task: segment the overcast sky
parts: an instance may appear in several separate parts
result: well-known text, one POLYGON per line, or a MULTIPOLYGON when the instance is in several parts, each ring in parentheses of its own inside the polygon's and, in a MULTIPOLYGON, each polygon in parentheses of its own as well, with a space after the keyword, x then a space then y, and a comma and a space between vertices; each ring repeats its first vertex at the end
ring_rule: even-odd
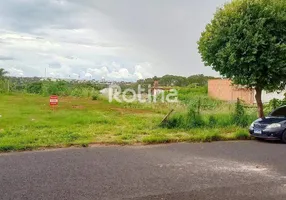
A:
POLYGON ((169 74, 188 76, 193 74, 218 75, 209 67, 204 67, 197 49, 197 42, 202 32, 218 7, 224 4, 227 0, 5 0, 0 0, 0 68, 4 68, 14 76, 45 76, 45 67, 49 77, 91 79, 99 79, 103 77, 108 80, 132 80, 169 74))

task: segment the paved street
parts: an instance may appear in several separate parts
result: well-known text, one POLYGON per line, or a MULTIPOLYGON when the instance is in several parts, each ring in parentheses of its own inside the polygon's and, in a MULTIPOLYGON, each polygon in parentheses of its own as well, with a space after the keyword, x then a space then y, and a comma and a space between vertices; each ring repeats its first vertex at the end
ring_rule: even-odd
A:
POLYGON ((244 141, 242 142, 219 142, 199 144, 186 144, 188 143, 149 146, 128 146, 124 147, 118 146, 104 147, 78 148, 4 154, 0 155, 0 199, 30 199, 34 200, 49 199, 85 200, 90 199, 166 199, 244 199, 268 199, 286 199, 286 144, 253 141, 244 141))

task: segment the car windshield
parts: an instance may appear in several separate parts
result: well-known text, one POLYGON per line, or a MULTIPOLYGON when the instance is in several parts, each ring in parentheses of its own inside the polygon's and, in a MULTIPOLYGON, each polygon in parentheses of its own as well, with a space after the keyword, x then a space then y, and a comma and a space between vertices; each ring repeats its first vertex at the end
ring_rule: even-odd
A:
POLYGON ((270 116, 279 117, 285 117, 286 115, 286 106, 284 107, 282 107, 275 110, 270 114, 270 116))

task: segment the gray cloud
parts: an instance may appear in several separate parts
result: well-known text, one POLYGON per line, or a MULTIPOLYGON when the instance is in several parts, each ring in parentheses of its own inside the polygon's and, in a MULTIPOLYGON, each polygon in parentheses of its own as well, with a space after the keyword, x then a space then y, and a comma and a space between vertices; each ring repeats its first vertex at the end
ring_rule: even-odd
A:
POLYGON ((74 13, 76 14, 77 9, 71 4, 67 1, 53 0, 11 0, 7 1, 0 1, 0 9, 2 17, 2 21, 7 22, 6 26, 13 30, 24 31, 29 31, 40 28, 46 26, 52 26, 66 28, 76 28, 70 19, 73 18, 74 21, 75 19, 72 14, 74 13))
POLYGON ((13 57, 0 55, 0 60, 4 61, 13 60, 15 59, 13 57))
POLYGON ((61 64, 56 62, 52 63, 50 63, 49 66, 49 68, 57 69, 61 68, 61 64))
POLYGON ((95 78, 108 77, 112 79, 135 79, 155 75, 160 76, 166 74, 188 75, 200 73, 211 75, 217 74, 208 67, 204 67, 197 51, 197 41, 206 24, 210 21, 217 7, 222 5, 227 0, 156 0, 123 0, 119 1, 114 0, 10 0, 0 2, 0 38, 1 46, 0 55, 12 55, 21 61, 10 59, 7 67, 23 70, 25 75, 32 76, 44 76, 44 68, 49 68, 51 74, 56 74, 61 77, 67 77, 73 74, 80 74, 95 78))

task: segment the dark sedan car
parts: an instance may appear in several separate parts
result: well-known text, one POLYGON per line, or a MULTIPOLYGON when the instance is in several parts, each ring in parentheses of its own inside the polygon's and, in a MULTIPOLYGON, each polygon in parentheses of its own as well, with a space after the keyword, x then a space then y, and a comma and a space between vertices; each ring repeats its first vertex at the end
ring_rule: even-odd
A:
POLYGON ((270 140, 280 140, 286 143, 286 106, 283 106, 273 111, 269 116, 255 120, 251 125, 249 129, 251 136, 258 138, 270 140))

